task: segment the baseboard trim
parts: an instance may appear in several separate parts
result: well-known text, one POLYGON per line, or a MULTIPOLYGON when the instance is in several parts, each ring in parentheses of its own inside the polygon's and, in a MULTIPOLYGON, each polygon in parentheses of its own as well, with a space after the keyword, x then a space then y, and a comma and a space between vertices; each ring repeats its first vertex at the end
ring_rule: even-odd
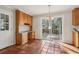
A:
POLYGON ((17 45, 15 44, 8 46, 1 49, 0 50, 1 51, 6 49, 12 46, 13 46, 17 45))

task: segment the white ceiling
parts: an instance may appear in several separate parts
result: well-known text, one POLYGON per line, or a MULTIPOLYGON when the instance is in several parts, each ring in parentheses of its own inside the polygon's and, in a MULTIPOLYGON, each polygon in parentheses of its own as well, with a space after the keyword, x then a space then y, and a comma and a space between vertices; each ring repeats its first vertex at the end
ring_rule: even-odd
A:
MULTIPOLYGON (((12 6, 8 5, 9 8, 14 8, 22 10, 29 14, 33 16, 33 15, 37 15, 44 14, 48 13, 49 11, 48 5, 10 5, 12 6)), ((73 8, 79 7, 78 5, 51 5, 51 11, 52 13, 55 12, 53 13, 58 12, 74 9, 73 8)))

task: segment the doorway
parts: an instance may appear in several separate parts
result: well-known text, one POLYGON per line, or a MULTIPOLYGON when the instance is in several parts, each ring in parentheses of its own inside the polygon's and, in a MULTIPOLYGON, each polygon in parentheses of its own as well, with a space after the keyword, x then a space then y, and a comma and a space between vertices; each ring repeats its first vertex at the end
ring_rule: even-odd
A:
POLYGON ((62 17, 52 17, 51 20, 48 20, 48 18, 43 18, 42 21, 42 38, 45 40, 61 40, 62 38, 62 17))

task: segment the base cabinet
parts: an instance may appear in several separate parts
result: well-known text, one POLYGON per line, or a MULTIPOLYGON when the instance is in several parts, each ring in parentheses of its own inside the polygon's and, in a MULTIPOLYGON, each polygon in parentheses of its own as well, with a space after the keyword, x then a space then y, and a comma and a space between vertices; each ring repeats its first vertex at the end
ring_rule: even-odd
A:
POLYGON ((35 39, 35 32, 29 32, 28 35, 28 43, 30 43, 34 41, 35 39))
POLYGON ((27 33, 23 33, 22 36, 22 44, 28 43, 28 33, 26 32, 27 33))
POLYGON ((75 47, 79 47, 79 32, 73 32, 73 44, 75 47))
POLYGON ((16 34, 16 45, 18 45, 22 44, 22 34, 18 34, 20 33, 16 34))

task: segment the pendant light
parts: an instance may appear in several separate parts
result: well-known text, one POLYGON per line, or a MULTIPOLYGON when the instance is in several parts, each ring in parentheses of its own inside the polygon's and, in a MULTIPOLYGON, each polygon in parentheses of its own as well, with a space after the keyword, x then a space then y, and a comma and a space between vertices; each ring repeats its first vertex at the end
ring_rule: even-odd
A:
POLYGON ((50 12, 51 5, 48 5, 49 9, 49 13, 47 14, 49 14, 48 19, 51 20, 51 13, 50 15, 51 10, 50 12))
POLYGON ((49 29, 51 29, 51 12, 50 11, 51 5, 48 5, 49 9, 48 15, 49 25, 49 29))

